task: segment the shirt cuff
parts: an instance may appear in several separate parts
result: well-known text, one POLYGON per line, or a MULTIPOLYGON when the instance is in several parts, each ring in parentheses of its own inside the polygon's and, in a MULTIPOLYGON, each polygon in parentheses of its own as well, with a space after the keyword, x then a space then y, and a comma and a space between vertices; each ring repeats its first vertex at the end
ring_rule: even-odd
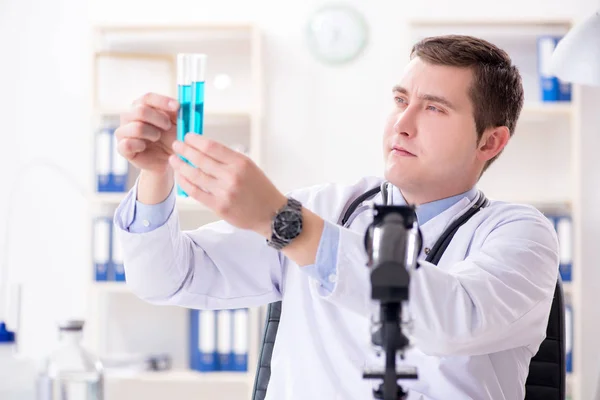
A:
POLYGON ((167 198, 163 202, 153 205, 144 204, 136 200, 137 194, 137 184, 132 190, 118 210, 119 216, 115 219, 120 222, 121 228, 131 233, 145 233, 150 232, 164 225, 168 220, 174 210, 176 199, 175 191, 173 189, 167 198))
POLYGON ((337 257, 339 242, 339 238, 340 234, 338 226, 328 221, 324 221, 324 227, 317 253, 315 264, 305 266, 300 269, 319 282, 322 289, 329 294, 333 291, 337 278, 337 257))

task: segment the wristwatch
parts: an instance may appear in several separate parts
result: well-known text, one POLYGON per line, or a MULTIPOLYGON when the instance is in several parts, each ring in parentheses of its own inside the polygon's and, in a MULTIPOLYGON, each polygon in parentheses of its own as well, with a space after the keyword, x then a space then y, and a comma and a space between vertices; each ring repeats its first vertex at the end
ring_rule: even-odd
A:
POLYGON ((267 240, 267 244, 277 250, 280 250, 287 245, 301 233, 303 224, 302 211, 302 204, 297 200, 290 197, 287 202, 287 204, 280 209, 273 218, 271 225, 271 236, 270 240, 267 240))

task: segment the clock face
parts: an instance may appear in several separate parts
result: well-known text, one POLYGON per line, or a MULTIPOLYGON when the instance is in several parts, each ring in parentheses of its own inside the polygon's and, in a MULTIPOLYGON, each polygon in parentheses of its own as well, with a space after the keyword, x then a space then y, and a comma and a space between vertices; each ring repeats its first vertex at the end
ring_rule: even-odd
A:
POLYGON ((310 50, 317 58, 325 62, 333 64, 338 64, 351 61, 362 51, 366 44, 367 38, 367 28, 366 23, 358 11, 346 6, 338 5, 331 5, 321 9, 311 16, 308 23, 308 32, 307 37, 310 50))

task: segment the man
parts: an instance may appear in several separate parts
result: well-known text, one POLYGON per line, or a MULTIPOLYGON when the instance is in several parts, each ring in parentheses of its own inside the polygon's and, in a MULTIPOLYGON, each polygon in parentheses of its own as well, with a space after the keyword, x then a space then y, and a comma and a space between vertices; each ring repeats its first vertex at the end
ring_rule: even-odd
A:
MULTIPOLYGON (((185 142, 175 142, 176 101, 150 93, 142 98, 124 118, 117 132, 120 152, 142 171, 138 181, 115 215, 124 251, 128 284, 137 295, 150 302, 205 309, 259 306, 282 299, 283 310, 272 360, 272 372, 267 399, 372 399, 372 382, 362 379, 363 368, 375 361, 369 339, 371 309, 369 273, 363 243, 364 232, 371 219, 367 213, 358 213, 348 229, 335 223, 353 199, 384 181, 380 178, 365 178, 350 186, 328 184, 282 194, 247 157, 199 135, 187 135, 185 142), (224 220, 189 232, 180 232, 174 202, 174 178, 190 196, 215 211, 224 220), (196 169, 181 161, 179 155, 191 161, 196 169)), ((393 185, 390 197, 394 204, 415 204, 424 244, 419 269, 411 275, 409 312, 413 321, 412 339, 415 346, 406 353, 406 364, 418 367, 419 380, 399 382, 410 390, 409 399, 522 399, 530 360, 543 340, 558 271, 558 242, 552 226, 544 216, 532 207, 493 201, 470 219, 456 234, 437 266, 423 260, 446 226, 470 208, 479 198, 475 185, 485 169, 498 157, 512 135, 524 100, 520 75, 505 52, 482 40, 464 35, 428 38, 414 45, 411 59, 390 97, 392 109, 384 133, 385 179, 393 185)))

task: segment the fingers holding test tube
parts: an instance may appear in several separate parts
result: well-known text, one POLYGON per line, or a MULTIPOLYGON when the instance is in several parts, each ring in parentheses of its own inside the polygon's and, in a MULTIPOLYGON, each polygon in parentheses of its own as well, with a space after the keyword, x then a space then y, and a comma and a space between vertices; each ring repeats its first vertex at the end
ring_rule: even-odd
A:
POLYGON ((198 135, 188 135, 184 142, 176 141, 173 145, 174 155, 168 159, 175 172, 175 178, 181 188, 191 197, 213 210, 217 215, 233 225, 243 229, 249 229, 262 232, 272 216, 286 201, 285 197, 274 185, 263 172, 249 157, 222 144, 217 141, 198 135), (193 166, 180 159, 185 155, 195 161, 193 166))
POLYGON ((184 142, 177 141, 173 143, 173 150, 191 163, 191 164, 210 176, 221 178, 224 178, 224 169, 222 163, 213 158, 211 155, 196 148, 192 143, 198 142, 195 139, 195 135, 188 135, 184 140, 184 142))
POLYGON ((121 115, 121 123, 115 134, 118 142, 117 146, 118 152, 134 165, 142 170, 158 172, 164 172, 168 165, 168 158, 173 152, 170 146, 176 138, 176 117, 179 105, 176 99, 154 93, 148 93, 134 102, 130 110, 121 115))

